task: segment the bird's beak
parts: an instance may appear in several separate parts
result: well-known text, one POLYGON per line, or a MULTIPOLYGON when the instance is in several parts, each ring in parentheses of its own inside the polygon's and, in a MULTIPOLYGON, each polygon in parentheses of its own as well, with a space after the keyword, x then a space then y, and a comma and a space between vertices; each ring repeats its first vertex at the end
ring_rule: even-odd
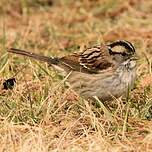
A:
POLYGON ((136 53, 133 57, 133 60, 139 60, 140 59, 138 55, 136 53))
POLYGON ((139 60, 139 57, 135 56, 137 57, 134 57, 134 60, 139 60))

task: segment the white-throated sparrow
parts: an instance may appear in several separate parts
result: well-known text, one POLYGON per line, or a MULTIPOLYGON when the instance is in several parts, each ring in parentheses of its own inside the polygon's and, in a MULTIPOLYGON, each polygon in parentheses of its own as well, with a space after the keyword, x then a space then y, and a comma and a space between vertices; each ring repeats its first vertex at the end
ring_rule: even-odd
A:
POLYGON ((67 75, 70 71, 71 73, 68 78, 68 81, 73 89, 82 96, 88 98, 95 96, 103 100, 109 100, 113 97, 119 97, 126 94, 129 86, 130 90, 133 87, 136 76, 136 66, 135 49, 133 45, 129 42, 124 40, 119 40, 114 42, 107 45, 100 45, 87 48, 81 53, 74 53, 70 55, 59 58, 57 57, 48 57, 44 56, 18 49, 11 48, 7 51, 9 52, 26 56, 42 61, 44 61, 53 66, 57 69, 62 69, 67 75))

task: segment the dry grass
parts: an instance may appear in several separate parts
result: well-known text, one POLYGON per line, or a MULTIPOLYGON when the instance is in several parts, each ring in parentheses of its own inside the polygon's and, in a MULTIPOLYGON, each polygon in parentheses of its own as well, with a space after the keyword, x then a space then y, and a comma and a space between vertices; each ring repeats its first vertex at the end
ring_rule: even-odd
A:
POLYGON ((55 151, 76 152, 80 151, 99 152, 103 151, 108 152, 130 152, 128 151, 147 152, 152 151, 152 82, 152 19, 152 0, 129 0, 125 1, 121 0, 62 0, 32 0, 34 1, 27 0, 9 1, 0 0, 0 50, 1 54, 0 59, 0 84, 1 82, 0 97, 0 151, 9 151, 38 152, 55 151), (138 79, 135 90, 130 95, 129 102, 121 99, 115 100, 113 104, 109 106, 110 112, 108 111, 98 102, 96 106, 76 96, 71 90, 67 88, 62 77, 45 64, 15 55, 9 55, 5 52, 7 47, 15 47, 29 50, 46 55, 61 56, 80 49, 87 45, 112 41, 117 39, 125 39, 131 41, 135 45, 137 52, 141 59, 139 63, 138 72, 138 79), (2 85, 4 80, 15 76, 17 83, 13 90, 4 90, 2 85))

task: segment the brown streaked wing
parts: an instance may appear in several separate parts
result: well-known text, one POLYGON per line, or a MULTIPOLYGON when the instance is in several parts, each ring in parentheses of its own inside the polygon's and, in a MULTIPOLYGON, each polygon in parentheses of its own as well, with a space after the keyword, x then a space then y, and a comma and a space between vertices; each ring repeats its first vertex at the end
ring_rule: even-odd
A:
POLYGON ((110 57, 109 51, 107 46, 94 46, 96 47, 89 48, 84 51, 80 56, 80 64, 84 67, 91 70, 95 70, 97 71, 104 70, 110 67, 114 66, 112 60, 111 55, 110 57))
POLYGON ((80 66, 81 68, 79 61, 79 54, 75 53, 73 53, 73 54, 65 56, 61 58, 60 57, 61 65, 68 70, 80 71, 80 66))
POLYGON ((107 46, 95 46, 91 48, 88 48, 81 53, 79 54, 75 53, 71 55, 65 56, 61 58, 60 59, 62 65, 68 69, 66 70, 71 70, 85 72, 90 73, 97 73, 102 70, 105 70, 110 67, 114 66, 107 46))

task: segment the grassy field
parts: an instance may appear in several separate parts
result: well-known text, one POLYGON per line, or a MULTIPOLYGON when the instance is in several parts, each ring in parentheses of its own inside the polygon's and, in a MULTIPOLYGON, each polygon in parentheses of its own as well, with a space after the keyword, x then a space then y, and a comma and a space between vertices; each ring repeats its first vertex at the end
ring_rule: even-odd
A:
POLYGON ((0 85, 1 83, 0 93, 0 151, 5 152, 45 152, 49 151, 54 152, 80 152, 148 152, 152 151, 152 0, 55 0, 0 0, 0 85), (14 47, 28 50, 33 52, 50 56, 61 56, 81 50, 86 46, 103 43, 110 42, 119 39, 124 39, 133 43, 140 58, 138 65, 138 78, 135 88, 130 94, 129 100, 121 99, 116 99, 109 106, 110 111, 107 111, 103 105, 94 105, 78 96, 64 84, 65 80, 61 76, 45 63, 38 62, 27 58, 7 53, 7 48, 14 47), (16 79, 16 84, 13 89, 3 90, 3 82, 12 77, 16 79))

